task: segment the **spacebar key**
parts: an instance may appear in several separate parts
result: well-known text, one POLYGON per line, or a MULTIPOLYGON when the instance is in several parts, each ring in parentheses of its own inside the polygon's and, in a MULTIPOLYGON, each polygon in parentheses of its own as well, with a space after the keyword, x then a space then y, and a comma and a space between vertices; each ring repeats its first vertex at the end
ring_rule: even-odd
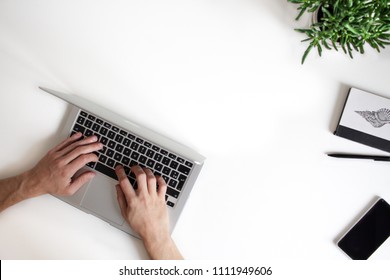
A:
POLYGON ((96 170, 116 180, 118 180, 117 176, 114 170, 114 169, 108 167, 98 162, 95 167, 95 171, 96 170))

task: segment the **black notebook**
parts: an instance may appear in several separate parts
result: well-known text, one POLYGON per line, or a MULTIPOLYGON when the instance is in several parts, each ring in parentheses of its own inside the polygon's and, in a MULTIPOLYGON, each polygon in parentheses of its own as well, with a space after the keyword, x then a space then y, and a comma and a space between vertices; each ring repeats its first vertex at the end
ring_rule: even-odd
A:
POLYGON ((335 132, 335 135, 363 144, 388 152, 390 152, 390 99, 369 92, 354 88, 351 88, 348 95, 340 120, 335 132))

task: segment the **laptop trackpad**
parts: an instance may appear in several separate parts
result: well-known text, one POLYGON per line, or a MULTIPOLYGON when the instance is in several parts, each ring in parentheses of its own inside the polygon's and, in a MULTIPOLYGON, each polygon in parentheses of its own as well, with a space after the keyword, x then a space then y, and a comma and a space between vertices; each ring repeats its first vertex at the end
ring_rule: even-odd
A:
POLYGON ((113 180, 103 175, 97 174, 95 178, 89 183, 88 189, 81 204, 81 206, 95 213, 99 216, 104 218, 119 225, 123 225, 124 219, 121 214, 119 205, 117 199, 115 184, 113 180))

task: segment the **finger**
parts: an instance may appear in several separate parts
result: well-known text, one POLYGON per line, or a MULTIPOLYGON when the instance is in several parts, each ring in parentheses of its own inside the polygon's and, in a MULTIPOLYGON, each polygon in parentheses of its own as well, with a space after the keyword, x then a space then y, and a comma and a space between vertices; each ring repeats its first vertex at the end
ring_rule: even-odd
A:
POLYGON ((124 170, 122 166, 118 165, 117 167, 116 165, 115 171, 117 175, 119 184, 126 200, 126 201, 129 206, 131 199, 133 199, 136 195, 134 189, 127 177, 124 170))
POLYGON ((62 149, 57 151, 57 153, 61 156, 63 156, 70 153, 72 151, 76 149, 77 147, 94 143, 97 141, 97 137, 94 135, 93 135, 86 138, 82 138, 76 141, 73 141, 73 143, 69 143, 68 145, 63 147, 62 149))
POLYGON ((84 145, 79 146, 64 156, 64 164, 68 164, 76 159, 82 155, 89 154, 99 150, 103 148, 103 144, 96 142, 95 143, 84 145))
POLYGON ((91 180, 95 175, 95 173, 90 171, 88 171, 81 174, 72 180, 72 182, 66 190, 65 193, 67 195, 72 195, 78 190, 85 184, 91 180))
POLYGON ((50 151, 55 152, 62 150, 65 146, 66 147, 77 140, 82 136, 82 133, 80 132, 78 132, 76 133, 62 141, 61 143, 56 146, 50 151))
POLYGON ((147 189, 150 195, 155 195, 157 190, 156 179, 154 175, 150 169, 145 168, 143 169, 146 175, 147 185, 147 189))
POLYGON ((158 186, 158 190, 157 193, 159 197, 164 199, 165 201, 165 197, 167 189, 167 185, 164 179, 162 178, 164 177, 158 176, 157 179, 158 186))
POLYGON ((143 193, 147 192, 147 179, 146 175, 144 171, 140 166, 136 165, 136 166, 131 167, 132 172, 135 174, 137 182, 137 187, 138 185, 137 192, 139 193, 143 193))
POLYGON ((88 163, 91 162, 96 162, 98 161, 98 157, 97 155, 93 153, 88 153, 90 154, 85 154, 81 155, 75 159, 71 162, 69 164, 66 168, 68 173, 72 177, 74 174, 88 163))
POLYGON ((128 205, 126 201, 126 200, 125 196, 122 190, 120 184, 116 185, 117 197, 118 202, 121 212, 122 215, 125 219, 126 217, 126 212, 128 205))

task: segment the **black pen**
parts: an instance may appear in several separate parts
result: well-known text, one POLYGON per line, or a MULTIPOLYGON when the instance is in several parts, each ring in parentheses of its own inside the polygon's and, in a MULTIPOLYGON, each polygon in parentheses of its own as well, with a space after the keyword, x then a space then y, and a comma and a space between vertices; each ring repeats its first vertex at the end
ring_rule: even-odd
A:
POLYGON ((363 155, 345 154, 331 153, 327 156, 339 158, 356 159, 367 159, 377 161, 390 161, 390 157, 388 156, 381 156, 363 155))

